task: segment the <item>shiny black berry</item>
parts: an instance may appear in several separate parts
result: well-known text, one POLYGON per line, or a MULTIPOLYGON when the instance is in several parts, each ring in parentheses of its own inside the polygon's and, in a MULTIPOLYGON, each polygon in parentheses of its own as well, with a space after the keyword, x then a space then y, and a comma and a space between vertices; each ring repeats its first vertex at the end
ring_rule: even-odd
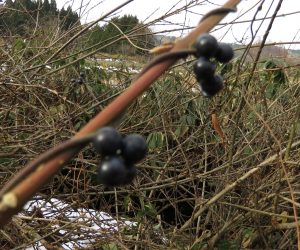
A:
POLYGON ((124 184, 127 180, 128 171, 124 161, 121 157, 117 156, 114 156, 110 157, 105 157, 103 161, 99 163, 98 170, 98 182, 107 186, 119 186, 124 184))
POLYGON ((81 77, 79 77, 76 81, 77 84, 83 84, 84 83, 84 79, 81 77))
POLYGON ((207 33, 202 33, 197 39, 195 43, 196 53, 197 57, 203 56, 204 57, 209 58, 214 57, 217 52, 218 48, 218 44, 217 40, 214 37, 207 33))
POLYGON ((126 136, 123 140, 123 148, 122 155, 127 163, 132 164, 136 163, 143 159, 146 156, 147 152, 147 145, 145 140, 144 137, 138 134, 131 134, 126 136))
POLYGON ((222 77, 218 75, 214 75, 211 79, 205 79, 199 82, 200 84, 201 90, 203 95, 207 97, 211 97, 218 93, 224 86, 222 77))
POLYGON ((234 56, 234 52, 232 48, 229 44, 221 43, 220 42, 219 47, 215 56, 216 60, 222 63, 226 63, 230 61, 233 57, 234 56))
POLYGON ((123 184, 123 185, 127 185, 132 183, 133 179, 136 177, 137 173, 136 167, 134 165, 130 165, 126 167, 126 171, 125 178, 123 184))
POLYGON ((206 58, 204 57, 200 57, 194 64, 193 68, 196 76, 197 80, 210 78, 213 77, 215 72, 216 68, 215 64, 211 62, 206 58))
POLYGON ((93 141, 93 145, 94 145, 96 151, 102 155, 102 156, 115 155, 120 153, 122 148, 122 137, 117 130, 111 127, 103 127, 105 128, 101 128, 96 136, 93 141))
POLYGON ((81 78, 85 78, 85 76, 84 72, 80 72, 80 76, 81 78))

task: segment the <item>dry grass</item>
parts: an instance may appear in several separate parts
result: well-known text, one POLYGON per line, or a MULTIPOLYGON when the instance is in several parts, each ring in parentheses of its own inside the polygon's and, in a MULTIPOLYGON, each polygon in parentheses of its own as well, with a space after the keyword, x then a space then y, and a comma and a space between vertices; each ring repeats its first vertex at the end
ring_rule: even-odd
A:
MULTIPOLYGON (((267 68, 260 62, 252 74, 253 62, 243 63, 236 58, 231 67, 221 68, 227 87, 214 99, 206 99, 192 89, 197 87, 189 61, 175 68, 158 81, 128 109, 121 123, 117 126, 122 134, 139 133, 146 137, 149 145, 149 154, 145 161, 138 165, 138 177, 131 186, 110 190, 96 183, 96 171, 99 158, 90 146, 83 150, 61 170, 38 194, 45 199, 56 198, 64 201, 74 208, 88 208, 109 213, 120 223, 125 218, 137 223, 136 226, 114 232, 108 231, 99 236, 98 232, 91 236, 91 221, 98 224, 103 223, 103 219, 92 217, 86 222, 70 221, 62 207, 60 216, 48 220, 38 207, 32 212, 16 216, 10 224, 0 232, 0 249, 14 249, 40 241, 48 249, 57 249, 75 233, 81 236, 76 240, 92 238, 90 249, 142 249, 196 249, 214 247, 221 249, 296 249, 297 243, 294 209, 299 207, 300 200, 299 165, 300 158, 299 149, 299 70, 291 64, 267 68), (221 139, 211 125, 211 113, 216 113, 227 142, 223 145, 221 139), (59 229, 73 233, 61 235, 59 229), (275 78, 279 74, 284 74, 285 78, 275 78), (53 225, 57 225, 56 232, 53 225)), ((5 183, 8 179, 28 162, 49 148, 69 138, 97 113, 115 96, 128 85, 133 76, 128 69, 132 62, 120 61, 116 63, 119 69, 111 71, 94 67, 98 63, 90 57, 52 74, 50 70, 68 63, 68 59, 52 64, 52 69, 28 70, 29 65, 41 64, 68 39, 60 41, 49 49, 34 47, 35 37, 18 50, 14 39, 1 41, 0 65, 5 66, 0 73, 0 154, 1 184, 5 183), (70 82, 85 71, 85 84, 79 85, 70 82)), ((73 44, 65 50, 64 55, 71 55, 82 49, 81 54, 87 53, 83 49, 73 44)))

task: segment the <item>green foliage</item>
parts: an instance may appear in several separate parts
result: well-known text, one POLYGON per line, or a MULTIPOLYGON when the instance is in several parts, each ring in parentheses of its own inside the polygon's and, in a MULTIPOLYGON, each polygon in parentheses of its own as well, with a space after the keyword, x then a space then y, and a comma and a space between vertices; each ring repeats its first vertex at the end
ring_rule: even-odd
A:
POLYGON ((268 99, 272 99, 279 91, 282 87, 283 86, 287 84, 287 78, 285 73, 281 66, 281 63, 272 59, 270 59, 263 62, 263 67, 265 71, 262 75, 264 82, 267 84, 265 94, 268 99))
POLYGON ((228 240, 224 240, 220 241, 217 245, 217 249, 222 250, 236 250, 240 249, 240 247, 236 242, 228 240))
POLYGON ((8 158, 2 157, 4 158, 0 158, 0 164, 3 164, 8 163, 12 160, 9 158, 8 158))
POLYGON ((195 124, 196 119, 195 116, 190 115, 186 114, 185 114, 180 117, 179 124, 175 132, 175 135, 178 137, 185 135, 189 130, 191 127, 192 126, 196 125, 195 124))
POLYGON ((56 13, 57 8, 56 1, 55 0, 51 0, 50 5, 50 10, 48 11, 55 13, 56 13))
POLYGON ((75 23, 79 21, 79 17, 77 13, 72 11, 71 7, 69 6, 66 11, 63 7, 61 10, 59 14, 59 18, 61 21, 61 25, 63 29, 67 30, 71 28, 75 23))
POLYGON ((42 5, 42 11, 45 13, 49 13, 50 12, 50 8, 51 8, 50 4, 48 0, 44 0, 44 1, 42 5))
POLYGON ((23 50, 26 46, 26 43, 22 40, 24 39, 18 38, 15 42, 14 46, 14 50, 15 52, 19 52, 23 50))
POLYGON ((60 24, 62 29, 68 29, 74 25, 75 23, 79 21, 79 17, 77 13, 72 11, 70 5, 65 11, 64 7, 60 12, 57 8, 56 1, 52 0, 49 4, 49 0, 44 0, 43 2, 40 0, 36 1, 32 0, 9 0, 4 4, 7 9, 0 17, 0 35, 18 35, 25 36, 29 32, 30 28, 35 26, 36 24, 37 17, 39 17, 39 21, 43 19, 53 19, 53 15, 54 16, 59 14, 60 24))
POLYGON ((203 243, 198 243, 194 244, 191 248, 191 250, 198 250, 203 248, 201 247, 207 246, 203 243))
POLYGON ((149 216, 150 217, 155 218, 158 213, 154 205, 150 203, 146 204, 145 204, 144 209, 141 209, 139 212, 138 210, 137 218, 141 219, 145 217, 145 216, 149 216))
MULTIPOLYGON (((149 29, 143 26, 143 24, 139 22, 138 18, 136 16, 128 15, 123 15, 125 16, 112 18, 108 23, 102 26, 95 26, 90 32, 88 41, 89 45, 96 45, 100 47, 103 46, 107 42, 111 42, 124 34, 128 35, 134 30, 135 38, 129 38, 136 46, 144 48, 148 48, 152 47, 154 42, 154 38, 149 29)), ((113 53, 120 53, 129 55, 133 55, 137 53, 139 49, 133 46, 124 36, 122 39, 112 43, 110 46, 104 48, 102 52, 113 53)))
POLYGON ((164 144, 165 138, 163 133, 161 132, 153 132, 152 134, 151 132, 147 138, 147 142, 149 150, 155 150, 155 149, 159 151, 161 150, 164 144))
POLYGON ((102 247, 103 250, 118 250, 119 249, 116 243, 112 242, 103 246, 102 247))

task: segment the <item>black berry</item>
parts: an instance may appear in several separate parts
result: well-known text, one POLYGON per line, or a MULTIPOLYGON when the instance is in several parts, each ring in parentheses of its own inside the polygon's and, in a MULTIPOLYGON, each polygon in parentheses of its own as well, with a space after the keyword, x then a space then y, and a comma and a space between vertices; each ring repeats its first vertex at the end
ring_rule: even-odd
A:
POLYGON ((218 75, 216 75, 211 78, 212 79, 205 79, 199 82, 200 84, 201 90, 203 95, 207 97, 211 97, 218 93, 224 86, 222 77, 218 75))
POLYGON ((133 179, 136 177, 137 171, 135 166, 134 165, 130 165, 126 167, 126 172, 125 177, 123 183, 123 185, 127 185, 131 183, 132 183, 133 179))
POLYGON ((207 58, 203 57, 200 57, 195 63, 193 68, 197 79, 199 80, 201 79, 205 79, 213 77, 214 73, 215 73, 216 67, 214 63, 210 62, 207 58))
POLYGON ((122 155, 127 163, 132 164, 136 163, 143 159, 146 156, 147 152, 147 145, 145 140, 141 135, 135 134, 131 134, 126 136, 123 140, 123 148, 122 155))
POLYGON ((125 164, 124 159, 118 156, 114 156, 110 157, 106 157, 102 162, 101 161, 98 167, 98 182, 107 186, 118 186, 122 185, 127 182, 128 176, 127 178, 128 171, 125 164))
POLYGON ((80 76, 81 78, 85 78, 85 74, 82 72, 80 72, 80 76))
POLYGON ((102 155, 102 156, 115 155, 121 152, 122 144, 122 137, 117 130, 111 127, 103 127, 105 128, 101 128, 93 141, 93 145, 94 145, 96 151, 102 155))
POLYGON ((84 79, 81 77, 79 77, 76 81, 76 83, 81 84, 85 83, 84 82, 84 79))
POLYGON ((215 56, 216 60, 217 60, 222 63, 226 63, 230 61, 233 57, 234 56, 234 52, 232 48, 229 44, 221 43, 220 42, 219 47, 215 56))
POLYGON ((211 57, 215 56, 216 53, 218 49, 218 43, 216 39, 214 37, 207 33, 202 33, 197 39, 195 45, 197 57, 203 56, 207 58, 211 58, 211 57))

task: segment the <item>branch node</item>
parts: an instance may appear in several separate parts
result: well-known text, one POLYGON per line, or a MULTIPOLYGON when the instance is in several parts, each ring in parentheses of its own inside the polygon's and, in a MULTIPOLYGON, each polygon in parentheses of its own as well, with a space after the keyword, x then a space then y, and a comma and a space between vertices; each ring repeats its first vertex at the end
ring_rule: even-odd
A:
POLYGON ((4 195, 0 204, 0 211, 3 211, 1 212, 8 210, 10 208, 16 208, 18 203, 18 200, 16 194, 12 192, 10 192, 4 195))

